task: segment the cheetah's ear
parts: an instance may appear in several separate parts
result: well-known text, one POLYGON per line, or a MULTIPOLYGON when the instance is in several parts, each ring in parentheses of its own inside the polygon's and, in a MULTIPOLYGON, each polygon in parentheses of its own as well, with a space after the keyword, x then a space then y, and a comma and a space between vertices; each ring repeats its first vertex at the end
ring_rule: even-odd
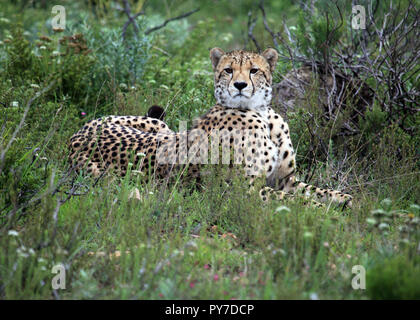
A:
POLYGON ((270 71, 273 72, 274 72, 278 58, 278 54, 276 50, 272 48, 267 48, 262 54, 262 56, 266 59, 270 66, 270 71))
POLYGON ((161 120, 163 121, 166 115, 166 114, 163 108, 159 106, 155 105, 154 105, 149 108, 149 109, 146 116, 149 117, 161 120))
POLYGON ((214 70, 215 70, 220 60, 220 59, 225 53, 223 50, 217 47, 216 47, 210 50, 210 58, 212 63, 213 69, 214 70))

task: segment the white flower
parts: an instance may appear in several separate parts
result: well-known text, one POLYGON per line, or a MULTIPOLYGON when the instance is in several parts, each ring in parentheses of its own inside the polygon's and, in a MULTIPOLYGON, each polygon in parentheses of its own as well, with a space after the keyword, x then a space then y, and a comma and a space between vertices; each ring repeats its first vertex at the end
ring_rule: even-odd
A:
POLYGON ((19 235, 19 233, 17 231, 13 230, 9 230, 8 233, 9 236, 13 236, 18 237, 19 235))
POLYGON ((286 254, 286 253, 283 249, 279 248, 280 249, 276 249, 272 250, 272 254, 275 255, 279 254, 283 256, 287 255, 286 254))
POLYGON ((47 49, 46 46, 40 46, 39 49, 42 50, 46 50, 47 49))
POLYGON ((389 229, 389 225, 388 224, 383 222, 384 223, 380 223, 378 227, 381 231, 382 230, 389 229))
POLYGON ((185 248, 192 250, 197 250, 198 248, 198 246, 196 242, 194 241, 190 241, 185 244, 185 248))
POLYGON ((67 255, 68 253, 68 251, 64 249, 60 248, 59 247, 56 251, 57 254, 62 254, 67 255))
POLYGON ((25 246, 21 246, 21 247, 16 250, 16 251, 18 255, 19 256, 25 258, 26 258, 30 255, 26 253, 26 248, 25 246))
POLYGON ((41 88, 38 86, 40 85, 35 84, 31 84, 30 87, 37 89, 41 88))
POLYGON ((137 153, 136 155, 140 157, 144 157, 147 155, 144 153, 137 153))
POLYGON ((52 54, 54 56, 59 56, 60 54, 60 52, 58 51, 53 51, 52 54))
POLYGON ((19 102, 17 101, 13 101, 12 103, 12 107, 18 107, 19 106, 19 102))
POLYGON ((313 236, 313 234, 311 232, 307 231, 308 232, 304 232, 303 237, 306 239, 314 237, 313 236))
POLYGON ((313 300, 319 300, 319 298, 317 294, 318 293, 311 293, 310 295, 310 299, 313 300))
POLYGON ((288 207, 284 206, 280 206, 274 211, 279 212, 289 212, 291 211, 288 207))

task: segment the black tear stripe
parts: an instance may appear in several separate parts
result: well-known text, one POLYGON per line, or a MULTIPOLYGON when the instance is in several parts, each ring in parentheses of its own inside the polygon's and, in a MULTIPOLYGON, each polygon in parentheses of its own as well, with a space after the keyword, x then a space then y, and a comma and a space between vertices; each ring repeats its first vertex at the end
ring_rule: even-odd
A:
POLYGON ((249 78, 253 88, 252 93, 252 97, 254 95, 255 91, 255 86, 251 76, 251 73, 249 73, 249 78))
POLYGON ((229 90, 230 85, 233 80, 233 74, 232 72, 232 77, 230 78, 227 88, 226 92, 227 91, 229 95, 230 96, 232 97, 229 90))
POLYGON ((221 76, 222 78, 223 70, 221 73, 220 71, 217 81, 220 81, 221 76))

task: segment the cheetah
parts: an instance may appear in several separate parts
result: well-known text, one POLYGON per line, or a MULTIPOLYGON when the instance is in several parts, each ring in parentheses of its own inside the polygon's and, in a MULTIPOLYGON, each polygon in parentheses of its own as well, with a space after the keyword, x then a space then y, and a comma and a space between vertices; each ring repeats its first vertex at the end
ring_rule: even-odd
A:
POLYGON ((223 164, 242 167, 252 190, 255 179, 264 178, 265 186, 258 192, 263 201, 274 199, 283 199, 284 195, 301 193, 304 197, 315 196, 319 201, 332 202, 351 207, 352 203, 352 196, 335 190, 323 189, 297 181, 295 176, 296 170, 295 152, 293 148, 288 124, 270 106, 272 95, 272 74, 275 69, 278 58, 277 50, 270 48, 260 54, 242 50, 226 52, 219 48, 213 48, 210 52, 210 58, 214 73, 214 92, 216 103, 208 112, 195 120, 192 129, 178 132, 172 131, 162 120, 165 112, 156 106, 149 111, 147 116, 109 116, 87 122, 70 140, 70 161, 76 169, 84 168, 88 173, 96 176, 111 169, 125 175, 130 166, 140 172, 153 172, 156 178, 163 179, 181 172, 187 177, 200 177, 203 164, 223 164))

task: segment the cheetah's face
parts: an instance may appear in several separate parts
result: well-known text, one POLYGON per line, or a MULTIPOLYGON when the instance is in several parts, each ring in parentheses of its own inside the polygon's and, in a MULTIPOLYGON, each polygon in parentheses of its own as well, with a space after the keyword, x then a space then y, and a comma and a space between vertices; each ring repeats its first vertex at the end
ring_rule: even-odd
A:
POLYGON ((234 51, 227 53, 223 52, 220 48, 214 48, 210 51, 210 55, 215 75, 215 96, 218 104, 226 107, 235 108, 242 108, 257 111, 262 111, 271 102, 271 96, 272 72, 274 71, 278 56, 277 52, 273 49, 267 49, 261 55, 255 53, 244 51, 234 51))

